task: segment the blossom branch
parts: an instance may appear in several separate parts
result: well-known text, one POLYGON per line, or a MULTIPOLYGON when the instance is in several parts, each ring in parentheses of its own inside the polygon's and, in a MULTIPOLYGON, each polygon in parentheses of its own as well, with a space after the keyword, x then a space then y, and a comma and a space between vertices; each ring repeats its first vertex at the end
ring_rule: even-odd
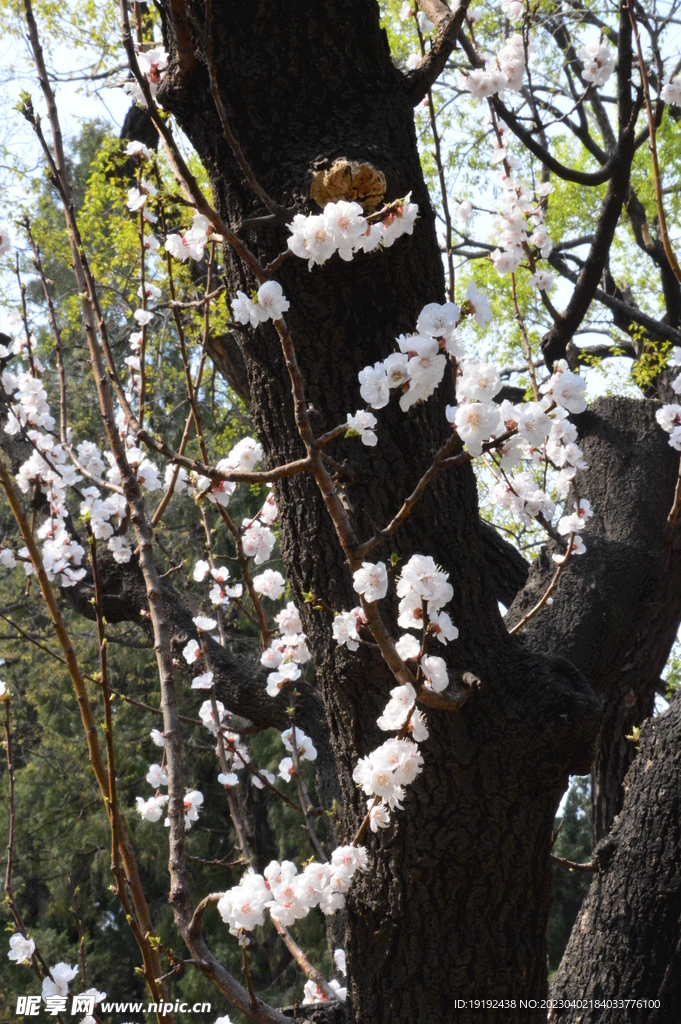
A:
POLYGON ((525 353, 528 371, 530 376, 531 384, 535 401, 539 401, 540 396, 536 379, 536 373, 531 346, 525 326, 524 319, 520 311, 517 299, 516 280, 515 273, 511 273, 511 281, 512 297, 514 312, 514 316, 518 324, 525 353))
MULTIPOLYGON (((388 524, 371 538, 359 545, 355 551, 360 560, 370 553, 377 545, 390 536, 404 523, 433 479, 444 469, 463 464, 476 458, 469 451, 463 451, 455 456, 449 455, 460 441, 458 434, 454 433, 452 437, 438 450, 431 465, 418 482, 414 490, 404 502, 399 511, 388 524)), ((497 438, 484 442, 482 446, 483 454, 500 446, 517 433, 515 428, 503 433, 497 438)))
POLYGON ((19 265, 19 255, 17 251, 15 262, 15 274, 18 283, 22 306, 21 317, 24 328, 30 371, 33 378, 37 378, 37 369, 32 351, 31 340, 31 334, 27 315, 26 292, 26 287, 22 280, 19 265))
POLYGON ((122 42, 127 55, 130 68, 142 92, 149 115, 157 130, 163 144, 175 177, 191 204, 211 222, 216 230, 235 251, 249 268, 260 284, 268 278, 259 260, 229 227, 208 202, 182 155, 171 131, 166 122, 161 116, 150 90, 148 81, 140 70, 130 29, 126 0, 121 0, 120 5, 122 28, 122 42))
MULTIPOLYGON (((0 484, 4 490, 32 562, 45 601, 74 687, 86 736, 91 763, 106 807, 110 808, 108 774, 103 762, 96 724, 81 671, 66 628, 64 620, 56 600, 31 529, 4 461, 0 458, 0 484)), ((118 845, 125 863, 127 880, 134 903, 140 930, 135 932, 142 953, 145 976, 156 1002, 159 996, 153 979, 160 974, 160 961, 157 953, 145 937, 154 933, 148 908, 139 877, 135 857, 121 821, 115 823, 118 831, 118 845)), ((158 1020, 167 1020, 162 1014, 158 1020)))
MULTIPOLYGON (((9 826, 7 848, 7 860, 4 881, 5 897, 16 926, 23 937, 27 939, 27 930, 14 894, 11 878, 13 865, 16 819, 14 764, 13 755, 11 723, 11 699, 8 692, 4 701, 4 714, 5 744, 9 789, 8 797, 9 809, 9 826)), ((40 979, 49 976, 49 966, 43 957, 38 946, 33 942, 33 949, 30 959, 31 966, 40 979)))
MULTIPOLYGON (((34 117, 32 122, 39 135, 55 184, 65 201, 64 205, 77 280, 84 297, 83 308, 87 339, 102 417, 110 446, 120 474, 137 540, 139 563, 145 583, 151 624, 153 628, 163 707, 169 784, 171 902, 180 931, 195 959, 202 962, 204 973, 234 1004, 258 1022, 285 1024, 284 1016, 260 1001, 254 1010, 247 993, 217 960, 202 940, 193 943, 186 930, 191 916, 185 862, 184 801, 179 723, 168 626, 158 574, 154 563, 152 535, 146 520, 144 503, 139 484, 128 463, 115 420, 109 383, 113 387, 133 427, 139 426, 120 386, 99 305, 94 280, 89 272, 71 200, 56 104, 47 76, 30 0, 23 0, 34 57, 48 107, 57 161, 53 159, 34 117), (102 350, 107 361, 109 377, 103 371, 102 350)), ((97 771, 103 795, 107 794, 108 784, 89 703, 67 634, 43 567, 40 555, 6 469, 0 464, 0 479, 21 529, 68 661, 82 708, 89 712, 87 734, 97 753, 97 771)), ((147 907, 138 878, 134 877, 130 888, 139 913, 147 907)), ((136 65, 125 0, 121 4, 126 39, 136 65)), ((149 984, 155 988, 155 978, 161 975, 157 952, 151 948, 155 969, 147 974, 149 984)), ((128 869, 134 862, 131 849, 122 853, 128 869)), ((147 911, 148 926, 143 928, 144 934, 153 934, 147 911)))
POLYGON ((135 433, 136 440, 143 442, 148 448, 163 456, 169 461, 208 478, 217 483, 224 482, 262 483, 274 482, 310 470, 311 466, 309 458, 299 459, 271 470, 256 472, 250 472, 243 470, 219 470, 204 462, 187 457, 176 451, 164 441, 153 436, 144 428, 135 433))
POLYGON ((39 275, 48 311, 48 319, 54 339, 58 370, 60 394, 60 439, 63 445, 67 439, 67 393, 61 337, 61 332, 58 325, 49 284, 45 274, 40 254, 40 249, 33 236, 30 222, 27 215, 22 221, 33 255, 33 263, 39 275))
MULTIPOLYGON (((434 146, 434 153, 440 188, 443 213, 445 224, 445 251, 448 269, 448 301, 454 303, 455 274, 454 269, 452 245, 452 224, 448 198, 448 193, 444 166, 442 161, 440 135, 438 129, 432 89, 430 87, 427 92, 427 99, 431 129, 434 146)), ((422 57, 422 63, 426 58, 426 50, 422 32, 417 19, 416 26, 422 57)))
POLYGON ((309 818, 309 800, 302 776, 296 731, 295 708, 293 704, 289 710, 292 756, 301 809, 304 817, 305 826, 314 848, 324 863, 328 862, 328 858, 309 818))

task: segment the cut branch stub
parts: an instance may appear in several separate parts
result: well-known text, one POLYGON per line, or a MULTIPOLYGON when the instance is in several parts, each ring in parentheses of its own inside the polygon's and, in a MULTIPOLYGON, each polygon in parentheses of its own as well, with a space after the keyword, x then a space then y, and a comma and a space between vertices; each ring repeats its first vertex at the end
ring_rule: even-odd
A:
POLYGON ((358 202, 367 213, 372 213, 381 206, 386 192, 386 179, 384 173, 368 162, 349 161, 344 156, 335 160, 329 169, 314 171, 309 195, 322 209, 330 202, 336 202, 340 200, 358 202))

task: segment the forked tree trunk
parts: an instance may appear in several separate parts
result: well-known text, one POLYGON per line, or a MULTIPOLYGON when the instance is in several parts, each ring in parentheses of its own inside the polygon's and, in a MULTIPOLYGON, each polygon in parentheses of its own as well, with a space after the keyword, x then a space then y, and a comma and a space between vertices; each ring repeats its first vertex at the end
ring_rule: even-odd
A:
MULTIPOLYGON (((421 746, 426 766, 387 831, 369 839, 371 872, 354 885, 348 904, 349 1015, 363 1024, 437 1024, 451 1019, 453 999, 541 997, 546 991, 546 922, 550 898, 549 857, 554 812, 570 773, 588 771, 600 716, 598 700, 582 675, 567 661, 534 652, 528 643, 508 635, 498 610, 493 582, 486 569, 473 471, 467 465, 438 478, 402 530, 371 557, 388 561, 392 550, 407 559, 414 551, 432 555, 449 572, 455 593, 449 609, 461 637, 445 651, 451 677, 473 671, 482 684, 460 713, 428 712, 430 739, 421 746)), ((388 202, 411 191, 421 211, 414 232, 387 250, 312 269, 293 257, 278 274, 291 306, 288 318, 319 434, 362 406, 356 372, 393 351, 397 334, 413 331, 423 304, 444 299, 443 271, 428 197, 421 173, 410 101, 379 26, 377 5, 364 0, 213 2, 213 33, 219 83, 232 127, 261 184, 284 206, 308 204, 312 170, 342 157, 369 162, 386 175, 388 202)), ((351 778, 354 763, 386 738, 374 724, 395 681, 368 647, 351 654, 331 640, 330 618, 303 601, 309 591, 337 611, 357 604, 334 531, 312 480, 298 475, 277 486, 283 557, 309 640, 325 707, 343 800, 342 834, 350 839, 366 807, 351 778)), ((357 439, 334 443, 329 452, 342 467, 335 481, 363 539, 393 515, 449 432, 443 409, 455 396, 450 376, 429 402, 402 414, 394 401, 378 413, 378 448, 365 449, 357 439)), ((261 216, 223 139, 200 51, 197 73, 184 82, 173 62, 162 90, 162 104, 176 115, 206 166, 220 212, 236 229, 246 217, 261 216)), ((243 340, 252 414, 270 466, 301 455, 286 370, 274 330, 266 327, 243 340)), ((271 259, 285 247, 287 231, 270 227, 243 233, 260 258, 271 259)), ((226 255, 229 285, 248 291, 253 284, 242 264, 226 255)), ((496 1012, 460 1009, 456 1020, 500 1020, 496 1012)), ((204 3, 189 2, 190 11, 202 24, 204 3)), ((387 601, 384 613, 394 625, 395 603, 387 601)), ((523 1021, 546 1019, 544 1010, 523 1017, 523 1021)))
MULTIPOLYGON (((599 399, 587 413, 575 418, 589 471, 577 477, 579 492, 590 499, 595 513, 585 532, 587 551, 563 578, 551 606, 525 628, 524 635, 533 648, 558 652, 570 660, 589 680, 603 704, 603 721, 592 771, 592 818, 594 846, 607 835, 616 815, 622 809, 624 778, 636 755, 636 747, 626 736, 652 714, 655 694, 681 619, 681 555, 679 538, 670 539, 666 525, 679 469, 678 455, 667 443, 654 418, 658 402, 620 398, 599 399)), ((541 556, 531 570, 529 581, 509 611, 508 622, 516 622, 544 591, 553 573, 553 563, 541 556)))
POLYGON ((676 696, 666 714, 646 723, 641 730, 640 753, 626 778, 623 808, 609 835, 597 848, 600 870, 581 909, 562 962, 552 985, 552 997, 557 1001, 576 1001, 576 1005, 554 1010, 550 1019, 566 1024, 592 1024, 615 1021, 630 1024, 677 1024, 681 1010, 681 873, 678 865, 681 840, 681 697, 676 696), (612 999, 649 1000, 648 1005, 612 1005, 612 999))

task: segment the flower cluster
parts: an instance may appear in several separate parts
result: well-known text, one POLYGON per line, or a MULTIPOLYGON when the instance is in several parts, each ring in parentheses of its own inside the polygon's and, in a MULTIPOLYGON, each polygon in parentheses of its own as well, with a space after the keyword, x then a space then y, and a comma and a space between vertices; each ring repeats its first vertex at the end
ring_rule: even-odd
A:
POLYGON ((2 382, 5 392, 13 397, 14 403, 4 429, 7 434, 12 435, 20 433, 21 429, 28 426, 52 431, 56 423, 50 412, 47 395, 39 377, 33 376, 28 372, 20 372, 17 376, 7 368, 2 372, 2 382))
POLYGON ((136 798, 136 807, 137 811, 144 820, 151 822, 155 822, 159 820, 163 813, 163 809, 168 802, 168 796, 164 794, 158 794, 151 797, 146 800, 138 795, 136 798))
POLYGON ((396 588, 397 596, 401 599, 398 608, 398 625, 404 629, 423 629, 427 626, 436 636, 439 642, 445 645, 458 637, 458 630, 454 627, 448 614, 441 610, 453 597, 453 589, 448 580, 448 574, 438 567, 432 557, 415 554, 406 563, 397 582, 396 588))
POLYGON ((336 251, 344 261, 351 261, 356 253, 374 251, 379 245, 388 248, 403 234, 412 234, 419 206, 411 202, 411 192, 381 219, 370 223, 364 216, 362 208, 358 203, 342 201, 327 203, 322 214, 305 216, 301 214, 296 215, 289 227, 292 236, 288 239, 288 247, 295 255, 307 260, 310 270, 316 264, 324 264, 336 251))
MULTIPOLYGON (((203 582, 207 575, 214 581, 209 594, 209 598, 212 604, 216 606, 227 607, 231 599, 240 598, 243 592, 243 585, 239 583, 233 586, 226 585, 231 575, 227 566, 211 567, 209 563, 204 560, 198 560, 193 571, 193 579, 198 582, 203 582)), ((196 660, 201 655, 196 641, 191 640, 182 652, 189 664, 196 660)))
POLYGON ((368 856, 364 847, 342 846, 333 850, 330 863, 324 865, 312 860, 300 873, 292 861, 270 862, 262 876, 249 868, 238 885, 225 892, 217 904, 218 910, 232 934, 240 936, 263 924, 265 909, 269 910, 271 917, 281 925, 288 927, 306 916, 313 907, 319 907, 326 916, 344 907, 346 894, 356 872, 368 870, 368 856))
POLYGON ((600 36, 591 40, 579 49, 578 55, 583 64, 582 78, 586 81, 592 83, 597 87, 605 84, 611 76, 616 64, 616 55, 604 44, 600 36))
POLYGON ((279 692, 300 677, 301 673, 299 666, 312 660, 306 641, 306 635, 303 631, 300 616, 293 602, 288 602, 287 606, 275 617, 280 632, 261 656, 262 666, 273 670, 268 674, 267 685, 267 694, 272 697, 278 696, 279 692))
MULTIPOLYGON (((472 316, 483 327, 492 316, 487 297, 477 292, 475 284, 470 282, 462 308, 451 301, 443 304, 431 303, 425 306, 418 317, 415 334, 401 336, 396 339, 400 351, 390 355, 384 360, 363 368, 358 375, 361 396, 374 410, 388 406, 391 391, 398 388, 401 392, 399 405, 406 412, 411 406, 430 397, 443 378, 448 355, 458 359, 463 355, 456 338, 457 328, 464 316, 472 316)), ((376 444, 376 438, 372 428, 376 425, 375 417, 359 419, 361 411, 353 417, 348 417, 348 426, 360 433, 365 444, 376 444)))
MULTIPOLYGON (((295 735, 296 751, 299 759, 313 761, 317 759, 317 752, 310 738, 305 735, 303 731, 295 727, 295 735)), ((296 774, 294 760, 289 757, 284 757, 279 765, 279 775, 285 782, 289 782, 296 774)), ((293 728, 290 728, 281 733, 282 742, 287 750, 293 753, 293 745, 292 740, 293 728)))
MULTIPOLYGON (((137 60, 141 73, 147 79, 152 98, 155 99, 162 79, 162 73, 166 70, 168 62, 168 53, 160 46, 144 50, 140 50, 137 54, 137 60)), ((147 106, 143 91, 137 80, 125 82, 123 89, 138 103, 143 107, 147 106)))
MULTIPOLYGON (((405 787, 422 771, 423 759, 416 744, 428 738, 426 718, 416 707, 417 694, 413 685, 408 683, 392 689, 390 700, 376 723, 383 730, 401 733, 358 761, 353 778, 368 796, 369 827, 375 832, 389 824, 391 810, 401 807, 405 787)), ((445 645, 458 637, 458 631, 443 608, 453 597, 453 589, 446 574, 430 556, 415 554, 406 563, 397 581, 396 591, 399 598, 398 625, 403 629, 425 630, 424 639, 420 641, 410 633, 405 633, 395 644, 397 652, 404 661, 417 661, 417 682, 425 689, 440 693, 450 684, 444 658, 425 653, 427 635, 445 645)), ((388 577, 385 563, 365 563, 354 574, 353 587, 370 603, 387 595, 388 577)), ((337 642, 357 650, 360 626, 363 622, 362 609, 337 614, 333 624, 333 632, 337 642)))
POLYGON ((342 612, 335 615, 332 625, 333 636, 339 645, 347 647, 351 651, 358 650, 360 639, 360 630, 366 623, 362 607, 356 607, 347 612, 342 612))
MULTIPOLYGON (((328 1002, 329 998, 319 987, 314 981, 308 980, 304 986, 304 997, 300 1005, 310 1005, 321 1002, 328 1002)), ((345 1002, 347 997, 347 988, 341 985, 337 980, 333 979, 328 984, 333 991, 340 1002, 345 1002)))
POLYGON ((389 809, 401 808, 401 802, 405 796, 404 786, 411 784, 423 769, 423 758, 416 744, 409 739, 396 737, 392 737, 365 757, 359 759, 353 773, 353 779, 370 798, 369 804, 381 808, 381 814, 375 816, 370 825, 375 832, 380 827, 386 827, 389 822, 389 809), (375 798, 379 798, 378 804, 375 798))
MULTIPOLYGON (((541 257, 546 258, 551 254, 552 246, 544 221, 544 211, 540 201, 553 191, 553 187, 549 182, 536 186, 536 199, 532 199, 514 177, 503 174, 499 177, 499 182, 507 190, 500 209, 500 220, 498 230, 498 247, 490 255, 499 276, 515 272, 519 267, 524 257, 526 246, 534 246, 541 257)), ((553 285, 553 276, 546 271, 533 275, 532 283, 541 290, 547 290, 553 285)))
POLYGON ((254 328, 270 319, 277 320, 288 310, 290 305, 283 293, 281 285, 275 281, 268 281, 261 285, 257 292, 251 299, 241 291, 237 291, 237 297, 231 301, 232 312, 235 320, 241 324, 249 324, 254 328))
MULTIPOLYGON (((263 447, 253 438, 245 437, 232 448, 227 457, 218 461, 215 468, 222 473, 241 470, 251 472, 263 458, 263 447)), ((236 488, 236 482, 225 480, 217 483, 210 478, 192 473, 190 477, 190 491, 197 500, 207 497, 212 503, 227 507, 236 488)), ((276 519, 277 511, 274 500, 270 496, 257 517, 265 524, 271 524, 276 519)))
POLYGON ((44 1000, 57 996, 63 997, 68 995, 68 987, 70 982, 74 979, 78 972, 78 966, 72 967, 62 961, 55 966, 49 969, 49 975, 43 978, 42 993, 44 1000))
POLYGON ((185 262, 190 258, 199 261, 203 258, 205 247, 211 234, 217 240, 218 236, 214 235, 212 223, 203 215, 196 212, 193 217, 192 227, 188 230, 167 235, 164 248, 176 259, 185 262))
POLYGON ((515 22, 520 20, 524 15, 525 8, 522 0, 503 0, 501 7, 502 13, 504 13, 510 22, 515 22))
POLYGON ((525 70, 525 50, 523 38, 520 34, 514 34, 509 38, 496 57, 488 57, 485 69, 475 69, 467 76, 461 80, 461 87, 471 93, 471 97, 476 100, 485 99, 495 94, 503 95, 506 90, 516 93, 521 92, 525 70))

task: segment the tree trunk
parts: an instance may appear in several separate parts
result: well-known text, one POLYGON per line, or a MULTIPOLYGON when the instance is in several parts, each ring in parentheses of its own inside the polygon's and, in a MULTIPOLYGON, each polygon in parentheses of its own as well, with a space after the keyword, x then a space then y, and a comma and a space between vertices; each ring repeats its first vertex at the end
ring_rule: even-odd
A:
MULTIPOLYGON (((348 903, 349 1007, 354 1021, 432 1023, 450 1018, 453 999, 535 996, 546 991, 545 929, 550 896, 549 855, 553 815, 570 773, 588 769, 599 704, 581 675, 570 666, 533 653, 506 632, 485 565, 473 471, 467 465, 437 479, 403 529, 371 557, 431 553, 449 573, 455 592, 450 608, 461 638, 445 652, 451 676, 472 670, 482 685, 460 714, 430 711, 424 770, 388 831, 369 840, 371 872, 353 887, 348 903)), ((220 88, 235 133, 261 184, 283 205, 307 203, 312 170, 342 157, 368 161, 387 176, 387 202, 412 191, 421 213, 413 234, 388 249, 344 263, 336 257, 310 273, 304 262, 292 257, 278 274, 292 307, 287 315, 319 434, 345 420, 361 403, 356 372, 393 351, 397 334, 412 331, 423 304, 443 300, 443 272, 430 204, 420 169, 411 105, 379 27, 377 6, 365 2, 213 4, 214 41, 220 88)), ((355 761, 385 739, 374 724, 394 683, 383 662, 365 647, 353 655, 332 641, 329 618, 303 603, 307 591, 339 611, 356 605, 349 572, 319 494, 310 478, 297 476, 277 485, 282 552, 310 643, 329 724, 343 799, 343 833, 350 839, 366 807, 351 778, 355 761)), ((362 538, 394 514, 449 433, 443 407, 454 398, 453 380, 447 379, 431 401, 404 414, 393 404, 380 412, 377 449, 341 439, 330 452, 345 467, 335 482, 362 538)), ((220 212, 236 229, 244 218, 262 214, 243 184, 223 138, 201 65, 193 81, 183 83, 174 64, 163 88, 162 103, 175 114, 206 165, 220 212)), ((271 465, 301 455, 284 362, 273 330, 261 329, 243 344, 254 421, 271 465)), ((263 260, 284 249, 287 232, 277 228, 244 235, 263 260)), ((227 275, 233 288, 253 285, 242 265, 227 253, 227 275)), ((460 1021, 487 1018, 464 1010, 460 1021)))
POLYGON ((681 843, 681 696, 676 696, 665 714, 645 723, 640 732, 640 751, 626 778, 623 809, 615 820, 610 834, 595 850, 600 867, 581 910, 552 987, 552 999, 569 1001, 593 1001, 593 1005, 556 1008, 549 1019, 569 1024, 676 1024, 681 1006, 681 876, 679 872, 679 847, 681 843), (659 1000, 659 1007, 607 1005, 608 1000, 659 1000), (605 1001, 605 1006, 598 1007, 597 1000, 605 1001))
MULTIPOLYGON (((522 632, 532 648, 564 655, 586 676, 603 703, 603 721, 592 772, 592 821, 595 845, 606 836, 623 800, 622 782, 635 756, 635 747, 626 737, 652 713, 656 689, 681 621, 681 557, 676 540, 670 547, 666 527, 678 473, 678 454, 671 449, 655 420, 656 402, 621 398, 599 399, 588 412, 575 418, 589 471, 578 476, 579 492, 590 499, 595 512, 585 531, 586 554, 573 561, 563 575, 550 608, 546 608, 522 632)), ((545 554, 533 564, 527 587, 518 595, 507 616, 510 625, 520 619, 546 589, 555 569, 545 554)))

